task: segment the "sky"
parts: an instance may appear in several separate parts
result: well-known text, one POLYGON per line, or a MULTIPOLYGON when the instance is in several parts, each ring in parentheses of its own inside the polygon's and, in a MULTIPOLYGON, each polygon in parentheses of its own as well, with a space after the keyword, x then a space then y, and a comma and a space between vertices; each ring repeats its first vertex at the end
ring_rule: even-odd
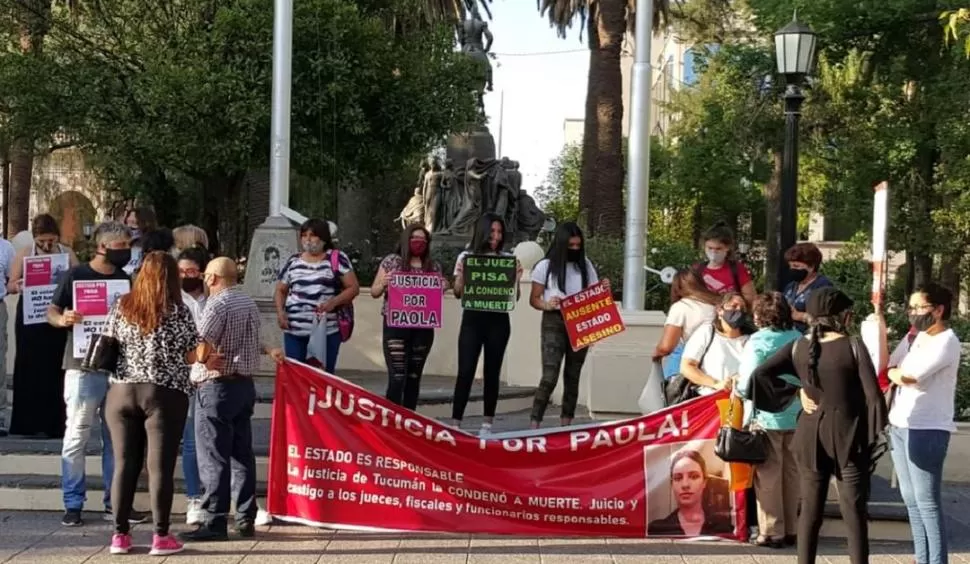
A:
POLYGON ((531 192, 545 181, 551 160, 558 155, 564 144, 563 125, 566 118, 583 118, 589 55, 584 42, 580 41, 578 26, 568 32, 566 39, 558 37, 555 29, 550 27, 546 18, 540 17, 535 0, 491 0, 492 19, 488 24, 495 38, 491 50, 497 57, 493 62, 494 92, 486 93, 485 104, 489 127, 498 145, 501 131, 501 155, 520 162, 524 188, 531 192), (504 113, 501 107, 504 91, 504 113))

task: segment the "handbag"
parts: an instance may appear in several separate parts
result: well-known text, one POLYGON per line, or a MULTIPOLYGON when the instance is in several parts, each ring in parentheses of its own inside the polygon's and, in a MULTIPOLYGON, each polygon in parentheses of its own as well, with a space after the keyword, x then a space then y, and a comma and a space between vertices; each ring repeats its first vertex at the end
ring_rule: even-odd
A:
MULTIPOLYGON (((351 303, 339 307, 332 312, 336 315, 339 331, 341 338, 341 342, 346 342, 351 338, 355 325, 355 318, 354 305, 351 303)), ((334 275, 334 280, 336 281, 338 294, 343 288, 339 274, 339 251, 335 250, 330 250, 329 257, 330 265, 334 275)))
POLYGON ((103 334, 92 335, 86 352, 81 364, 81 368, 86 371, 116 372, 120 353, 120 344, 118 340, 111 336, 103 334))
MULTIPOLYGON (((758 464, 765 462, 768 457, 768 445, 767 436, 763 429, 755 427, 753 423, 749 424, 747 429, 736 429, 729 424, 733 419, 733 414, 735 403, 732 397, 728 417, 728 423, 721 426, 718 432, 715 443, 715 454, 725 462, 737 463, 758 464)), ((754 404, 755 385, 751 385, 751 395, 752 407, 754 404)), ((757 409, 753 407, 752 422, 756 419, 757 409)))

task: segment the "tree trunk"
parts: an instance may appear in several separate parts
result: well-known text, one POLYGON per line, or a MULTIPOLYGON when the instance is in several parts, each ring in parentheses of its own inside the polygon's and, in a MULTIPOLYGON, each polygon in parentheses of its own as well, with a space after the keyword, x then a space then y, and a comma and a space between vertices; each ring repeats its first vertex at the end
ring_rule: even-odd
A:
POLYGON ((217 175, 203 179, 203 196, 202 227, 207 233, 210 251, 218 255, 224 255, 234 259, 239 256, 240 244, 240 236, 245 219, 239 197, 243 174, 237 173, 228 175, 217 175))
POLYGON ((765 260, 765 288, 781 290, 784 282, 777 280, 778 264, 781 258, 781 254, 779 235, 780 213, 780 188, 783 159, 783 153, 779 150, 773 150, 773 168, 770 180, 764 187, 765 209, 765 245, 766 249, 765 260))
POLYGON ((0 198, 2 198, 2 209, 0 209, 0 226, 2 226, 4 238, 9 239, 13 237, 16 233, 10 233, 8 229, 10 186, 10 171, 11 169, 9 157, 9 145, 0 154, 0 198))
POLYGON ((7 225, 7 232, 14 235, 29 228, 29 210, 34 156, 33 151, 33 143, 26 139, 18 139, 13 142, 11 149, 9 199, 7 225))
MULTIPOLYGON (((625 221, 623 202, 624 167, 622 149, 622 122, 624 115, 620 62, 622 45, 626 28, 625 2, 621 0, 602 0, 591 4, 588 17, 588 34, 590 57, 584 128, 580 192, 580 210, 587 217, 590 234, 622 237, 625 221)), ((637 39, 649 41, 650 37, 637 39)))
POLYGON ((959 311, 960 298, 961 272, 961 265, 963 254, 958 253, 944 256, 942 262, 940 272, 940 283, 953 292, 953 296, 952 307, 954 312, 959 311))
POLYGON ((372 224, 374 220, 373 206, 373 194, 378 191, 364 188, 360 179, 349 177, 337 186, 337 197, 338 203, 335 223, 339 226, 337 236, 340 248, 355 258, 365 262, 369 261, 373 253, 371 246, 371 240, 372 224))

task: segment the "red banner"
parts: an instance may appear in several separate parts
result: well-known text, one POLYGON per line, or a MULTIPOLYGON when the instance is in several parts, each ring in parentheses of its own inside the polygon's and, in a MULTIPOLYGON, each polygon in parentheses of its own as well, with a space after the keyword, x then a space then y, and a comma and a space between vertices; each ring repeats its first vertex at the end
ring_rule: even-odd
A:
POLYGON ((646 416, 615 422, 565 428, 508 433, 479 438, 396 405, 353 384, 303 364, 288 361, 278 368, 273 413, 267 510, 276 517, 329 527, 440 532, 637 537, 662 536, 740 538, 745 529, 743 492, 730 492, 729 466, 713 454, 713 443, 720 423, 716 400, 727 396, 723 393, 707 396, 646 416))
POLYGON ((601 281, 583 290, 565 298, 561 302, 560 307, 573 351, 577 351, 606 338, 624 331, 625 327, 616 304, 612 297, 610 287, 606 281, 601 281))

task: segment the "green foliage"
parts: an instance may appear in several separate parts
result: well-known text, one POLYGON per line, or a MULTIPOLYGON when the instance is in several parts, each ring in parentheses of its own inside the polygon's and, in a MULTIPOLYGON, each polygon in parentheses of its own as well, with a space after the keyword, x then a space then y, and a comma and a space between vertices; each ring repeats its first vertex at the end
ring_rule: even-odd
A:
POLYGON ((579 200, 580 172, 582 161, 582 147, 578 144, 571 144, 564 147, 559 155, 551 163, 545 185, 538 187, 534 193, 538 204, 546 214, 556 219, 557 222, 572 221, 577 221, 579 213, 579 200))

